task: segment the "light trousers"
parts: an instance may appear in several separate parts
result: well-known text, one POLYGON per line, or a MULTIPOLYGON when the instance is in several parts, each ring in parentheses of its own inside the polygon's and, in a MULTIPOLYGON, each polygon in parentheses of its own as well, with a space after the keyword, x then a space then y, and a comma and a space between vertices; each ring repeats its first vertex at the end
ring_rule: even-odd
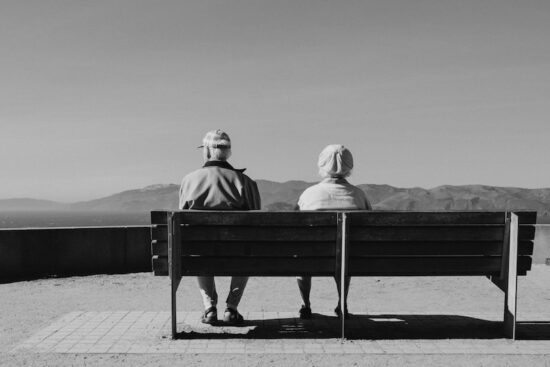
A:
MULTIPOLYGON (((198 277, 197 276, 199 288, 203 301, 204 308, 217 307, 218 297, 216 290, 215 281, 213 276, 202 276, 198 277)), ((248 281, 248 277, 232 277, 228 296, 226 301, 227 307, 236 310, 240 301, 245 288, 248 281)))

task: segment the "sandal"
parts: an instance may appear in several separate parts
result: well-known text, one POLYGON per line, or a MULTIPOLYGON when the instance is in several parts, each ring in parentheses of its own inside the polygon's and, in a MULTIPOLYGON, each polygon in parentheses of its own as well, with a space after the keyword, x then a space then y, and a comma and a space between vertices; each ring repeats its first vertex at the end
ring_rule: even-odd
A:
POLYGON ((312 317, 312 312, 310 307, 306 307, 305 305, 302 305, 300 310, 299 311, 299 315, 300 319, 311 319, 312 317))
POLYGON ((244 319, 242 315, 237 312, 239 311, 230 308, 226 308, 225 310, 224 317, 224 322, 231 325, 241 325, 244 323, 244 319))
MULTIPOLYGON (((341 309, 339 304, 334 310, 334 311, 338 318, 341 318, 341 309)), ((349 310, 348 312, 347 306, 345 306, 344 311, 344 317, 345 319, 349 319, 350 317, 349 310)))
POLYGON ((217 316, 217 310, 215 306, 212 306, 205 310, 201 318, 201 322, 207 324, 211 324, 211 325, 217 322, 218 321, 217 316))

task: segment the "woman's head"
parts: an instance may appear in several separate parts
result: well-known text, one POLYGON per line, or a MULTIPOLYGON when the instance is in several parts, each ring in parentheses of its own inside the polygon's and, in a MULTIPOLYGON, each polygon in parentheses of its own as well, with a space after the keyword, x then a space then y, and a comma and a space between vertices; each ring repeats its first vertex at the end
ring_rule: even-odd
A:
POLYGON ((335 144, 326 146, 320 154, 318 161, 319 173, 323 178, 329 177, 344 178, 350 176, 353 168, 353 157, 350 151, 342 145, 338 144, 335 144))

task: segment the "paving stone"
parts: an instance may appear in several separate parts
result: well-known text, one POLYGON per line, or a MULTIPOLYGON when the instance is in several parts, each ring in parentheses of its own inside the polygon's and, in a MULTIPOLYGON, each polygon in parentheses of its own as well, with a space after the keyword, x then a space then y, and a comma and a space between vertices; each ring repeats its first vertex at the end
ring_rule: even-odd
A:
MULTIPOLYGON (((458 317, 454 315, 440 315, 434 312, 411 315, 404 312, 394 314, 408 316, 388 317, 382 314, 373 314, 360 318, 356 315, 357 322, 349 321, 348 332, 365 338, 340 341, 340 321, 329 312, 318 313, 316 319, 304 321, 297 318, 295 312, 246 312, 246 318, 253 324, 242 327, 213 327, 199 322, 200 312, 178 312, 178 327, 202 335, 197 339, 170 340, 170 312, 139 311, 87 312, 75 311, 61 317, 14 347, 12 352, 53 353, 119 353, 142 354, 146 353, 207 354, 260 354, 264 353, 301 354, 500 354, 527 354, 550 355, 550 340, 522 340, 512 341, 502 338, 497 329, 487 329, 487 322, 501 322, 498 315, 487 313, 465 313, 458 317), (448 338, 420 339, 412 333, 422 334, 434 329, 438 332, 467 333, 473 338, 448 338), (391 329, 388 333, 403 333, 417 338, 387 339, 378 337, 371 340, 368 336, 383 332, 385 327, 391 329), (493 338, 475 339, 477 330, 493 338), (434 322, 434 314, 439 316, 434 322)), ((526 325, 522 330, 537 330, 537 323, 526 325)), ((548 334, 541 331, 542 336, 548 338, 548 334)))

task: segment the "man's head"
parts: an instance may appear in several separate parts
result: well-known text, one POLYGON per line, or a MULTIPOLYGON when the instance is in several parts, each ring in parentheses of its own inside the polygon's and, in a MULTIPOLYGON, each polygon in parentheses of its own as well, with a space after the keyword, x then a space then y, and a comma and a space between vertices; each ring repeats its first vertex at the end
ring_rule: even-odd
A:
POLYGON ((210 161, 214 160, 221 161, 226 161, 231 155, 231 142, 228 134, 218 128, 217 130, 208 131, 203 140, 203 145, 199 146, 203 149, 203 155, 204 161, 210 161))
POLYGON ((329 145, 323 149, 319 156, 318 164, 319 170, 319 174, 323 177, 333 177, 344 178, 349 176, 353 168, 353 157, 350 151, 342 145, 335 144, 333 145, 329 145))

